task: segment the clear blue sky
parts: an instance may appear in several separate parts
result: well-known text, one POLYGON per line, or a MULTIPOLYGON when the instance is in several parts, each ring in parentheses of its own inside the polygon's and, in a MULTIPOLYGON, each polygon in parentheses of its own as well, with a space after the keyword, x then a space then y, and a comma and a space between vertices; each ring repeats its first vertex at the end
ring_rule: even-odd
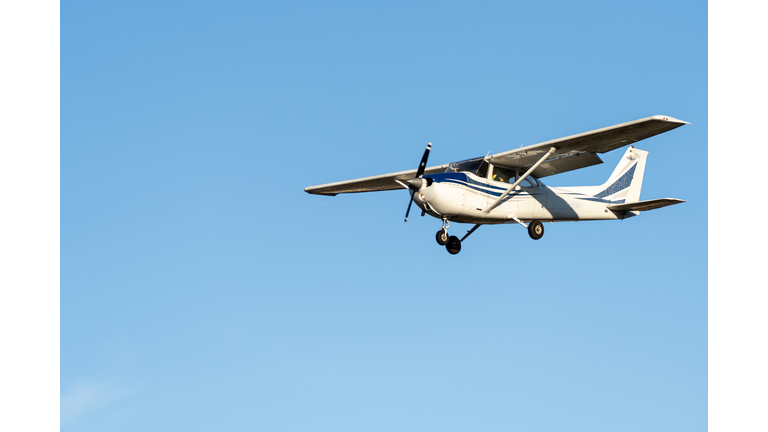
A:
MULTIPOLYGON (((61 4, 61 431, 497 431, 701 431, 707 428, 707 3, 695 0, 658 4, 603 1, 513 4, 509 2, 72 2, 61 4), (305 194, 305 186, 415 168, 428 141, 434 143, 429 164, 445 163, 515 148, 657 114, 672 116, 692 123, 636 145, 650 152, 641 199, 678 197, 688 202, 624 221, 547 224, 544 239, 534 242, 519 225, 483 227, 468 239, 459 255, 451 256, 433 240, 441 221, 413 214, 407 225, 402 224, 408 198, 405 191, 323 197, 305 194)), ((608 178, 622 151, 603 156, 605 164, 544 180, 551 186, 598 184, 608 178)), ((470 226, 453 224, 452 233, 461 234, 470 226)))

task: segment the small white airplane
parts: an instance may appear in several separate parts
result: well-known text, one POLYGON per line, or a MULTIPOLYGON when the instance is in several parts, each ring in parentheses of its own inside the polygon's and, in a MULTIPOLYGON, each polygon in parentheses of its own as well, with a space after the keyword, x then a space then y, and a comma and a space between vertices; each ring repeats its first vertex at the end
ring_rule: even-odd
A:
POLYGON ((436 234, 437 244, 444 245, 450 254, 458 254, 463 241, 482 225, 516 223, 526 227, 531 239, 540 239, 544 233, 543 222, 626 219, 645 211, 685 202, 679 199, 667 198, 639 201, 648 152, 630 146, 607 181, 600 186, 550 187, 541 182, 540 178, 604 163, 596 154, 611 151, 689 123, 667 116, 658 115, 495 154, 437 166, 425 167, 432 146, 429 142, 417 169, 308 187, 304 190, 311 194, 334 196, 338 194, 407 189, 411 196, 405 216, 406 223, 413 201, 422 211, 422 216, 427 214, 443 221, 442 227, 436 234), (451 222, 476 224, 461 239, 446 232, 451 222))

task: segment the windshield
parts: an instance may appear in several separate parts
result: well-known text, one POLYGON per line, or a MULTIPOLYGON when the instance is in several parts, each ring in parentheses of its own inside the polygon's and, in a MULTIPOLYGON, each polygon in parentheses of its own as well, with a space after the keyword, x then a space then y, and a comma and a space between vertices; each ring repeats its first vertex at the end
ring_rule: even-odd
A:
MULTIPOLYGON (((457 162, 450 163, 445 171, 446 173, 465 172, 470 172, 478 176, 483 178, 487 177, 489 165, 483 158, 476 158, 457 162)), ((525 168, 510 169, 494 166, 493 169, 492 180, 508 183, 514 183, 525 172, 525 168)), ((537 187, 541 183, 534 177, 530 175, 519 184, 523 187, 537 187)))
POLYGON ((450 163, 448 168, 444 171, 448 173, 459 172, 470 172, 477 175, 483 176, 485 175, 478 172, 481 171, 487 171, 487 164, 482 157, 473 159, 457 162, 450 163))

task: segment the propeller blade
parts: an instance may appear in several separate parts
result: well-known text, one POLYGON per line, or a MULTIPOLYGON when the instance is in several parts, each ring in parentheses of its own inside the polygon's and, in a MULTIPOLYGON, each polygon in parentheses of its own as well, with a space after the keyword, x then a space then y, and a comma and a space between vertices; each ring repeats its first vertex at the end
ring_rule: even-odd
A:
MULTIPOLYGON (((428 143, 417 171, 415 179, 420 179, 423 174, 425 170, 426 165, 431 147, 431 143, 428 143)), ((409 180, 409 186, 410 198, 405 217, 404 223, 407 223, 408 216, 413 202, 413 198, 416 188, 414 183, 418 183, 421 188, 421 182, 413 182, 409 180)))
POLYGON ((431 143, 428 143, 420 164, 418 168, 416 176, 417 178, 422 176, 423 175, 431 148, 431 143))
POLYGON ((404 223, 407 223, 407 221, 413 200, 413 196, 415 191, 412 188, 410 191, 410 198, 405 217, 404 223))

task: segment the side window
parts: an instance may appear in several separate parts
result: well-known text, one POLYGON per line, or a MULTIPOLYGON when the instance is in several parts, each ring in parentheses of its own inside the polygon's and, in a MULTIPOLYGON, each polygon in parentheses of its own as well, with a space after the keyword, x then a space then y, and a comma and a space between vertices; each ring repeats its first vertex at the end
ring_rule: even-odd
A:
MULTIPOLYGON (((513 183, 524 173, 524 171, 512 169, 506 169, 494 165, 491 179, 498 182, 513 183)), ((534 187, 538 187, 539 183, 536 178, 528 175, 518 186, 527 188, 534 187)), ((477 173, 478 176, 483 177, 487 177, 488 163, 483 162, 477 173)))
POLYGON ((499 182, 508 182, 508 176, 504 174, 501 170, 497 169, 496 170, 495 166, 492 175, 492 180, 499 182))
POLYGON ((514 182, 514 171, 494 166, 492 179, 499 182, 510 183, 514 182))

